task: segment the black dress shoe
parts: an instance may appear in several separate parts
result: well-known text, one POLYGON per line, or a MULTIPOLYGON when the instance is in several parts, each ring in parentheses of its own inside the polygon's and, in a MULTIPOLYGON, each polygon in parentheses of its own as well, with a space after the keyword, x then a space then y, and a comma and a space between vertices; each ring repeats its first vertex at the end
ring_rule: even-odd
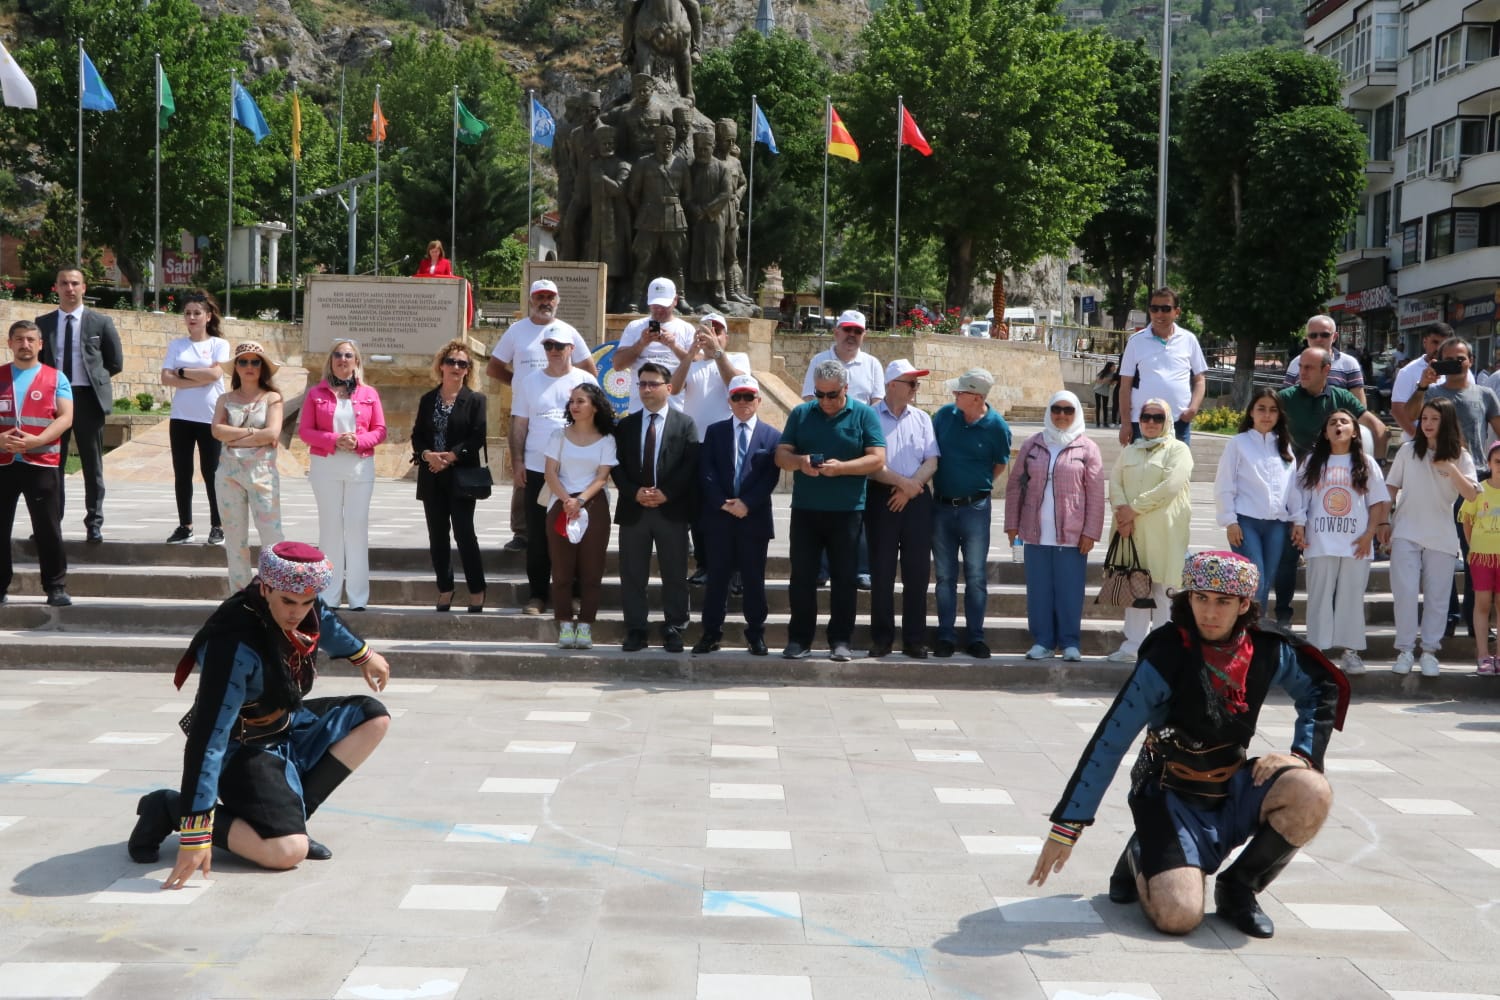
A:
POLYGON ((645 648, 647 644, 645 633, 631 630, 627 635, 621 647, 623 652, 632 652, 641 650, 645 648))
POLYGON ((712 636, 705 633, 695 644, 692 648, 692 654, 704 654, 717 651, 721 648, 719 636, 712 636))
POLYGON ((811 652, 810 649, 797 642, 789 642, 783 652, 782 657, 786 659, 801 659, 809 657, 811 652))
POLYGON ((86 538, 86 542, 90 544, 99 544, 103 542, 103 538, 102 531, 96 527, 87 528, 86 538))
POLYGON ((334 853, 325 845, 308 836, 308 849, 306 857, 308 860, 319 861, 330 860, 334 853))
POLYGON ((526 551, 528 543, 524 538, 514 536, 502 547, 503 551, 516 552, 522 552, 526 551))
POLYGON ((918 659, 926 659, 929 654, 925 645, 921 644, 909 644, 902 647, 902 653, 909 658, 918 659))
POLYGON ((61 587, 51 588, 47 593, 46 604, 53 607, 67 607, 72 605, 73 601, 65 589, 61 587))
POLYGON ((767 656, 769 651, 767 646, 762 637, 747 637, 747 648, 751 655, 758 656, 767 656))
POLYGON ((978 659, 987 659, 991 657, 991 652, 988 646, 982 641, 976 640, 968 645, 965 651, 971 658, 978 659))
POLYGON ((159 848, 164 839, 177 829, 179 793, 169 789, 159 789, 143 796, 138 801, 137 810, 138 820, 133 829, 128 842, 129 855, 134 862, 146 864, 159 861, 159 848))
POLYGON ((700 587, 706 585, 707 575, 706 570, 700 568, 696 570, 688 577, 687 581, 690 586, 700 587))
POLYGON ((666 652, 673 653, 682 653, 685 649, 680 630, 672 627, 669 627, 664 630, 663 637, 663 647, 666 652))
POLYGON ((938 658, 949 658, 953 656, 955 651, 955 646, 953 642, 945 640, 939 640, 936 644, 933 651, 933 655, 938 658))
POLYGON ((892 650, 892 646, 888 643, 872 645, 867 654, 871 658, 880 658, 889 654, 892 650))

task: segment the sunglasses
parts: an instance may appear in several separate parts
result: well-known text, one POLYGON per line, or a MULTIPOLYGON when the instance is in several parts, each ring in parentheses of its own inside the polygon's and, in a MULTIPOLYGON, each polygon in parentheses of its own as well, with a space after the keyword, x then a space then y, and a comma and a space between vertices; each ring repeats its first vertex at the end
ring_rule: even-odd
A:
POLYGON ((730 401, 736 403, 745 403, 754 401, 758 398, 756 394, 743 392, 729 395, 730 401))
POLYGON ((357 355, 353 352, 344 351, 342 352, 333 352, 332 357, 339 360, 357 360, 357 355))
POLYGON ((1165 414, 1157 413, 1142 413, 1139 418, 1139 423, 1165 423, 1166 418, 1165 414))
POLYGON ((549 341, 545 341, 542 345, 545 351, 550 352, 560 352, 572 346, 571 344, 549 341))
POLYGON ((1071 416, 1076 413, 1076 408, 1069 406, 1061 406, 1055 405, 1050 407, 1050 412, 1054 415, 1064 415, 1071 416))
POLYGON ((1332 332, 1310 332, 1306 335, 1309 340, 1314 339, 1328 339, 1332 338, 1333 334, 1332 332))
POLYGON ((556 301, 558 297, 558 293, 544 292, 538 292, 531 295, 532 300, 538 302, 549 302, 556 301))
POLYGON ((921 379, 897 379, 896 381, 909 386, 914 389, 921 386, 921 379))
POLYGON ((263 364, 261 358, 247 357, 235 358, 235 364, 239 366, 254 367, 259 367, 263 364))
POLYGON ((442 365, 452 367, 461 370, 466 370, 471 366, 468 360, 452 357, 445 357, 442 361, 442 365))
POLYGON ((837 399, 844 391, 843 387, 840 389, 826 392, 820 391, 815 391, 814 395, 818 400, 827 399, 837 399))
POLYGON ((1151 304, 1147 307, 1151 313, 1169 313, 1178 308, 1174 305, 1166 304, 1151 304))

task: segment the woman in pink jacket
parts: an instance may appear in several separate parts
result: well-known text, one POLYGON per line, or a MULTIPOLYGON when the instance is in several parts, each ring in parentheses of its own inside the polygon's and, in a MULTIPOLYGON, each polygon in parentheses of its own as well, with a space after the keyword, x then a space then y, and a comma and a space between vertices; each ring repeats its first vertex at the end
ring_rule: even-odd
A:
POLYGON ((328 606, 337 608, 345 591, 351 611, 364 611, 369 599, 368 520, 375 479, 374 448, 387 439, 387 429, 379 394, 364 382, 359 346, 351 339, 334 342, 324 366, 324 379, 307 391, 301 409, 298 434, 311 450, 309 478, 319 512, 319 546, 332 566, 332 582, 321 595, 328 606))
POLYGON ((1102 535, 1107 479, 1098 446, 1086 436, 1083 409, 1075 394, 1062 390, 1051 397, 1043 430, 1025 441, 1016 454, 1005 492, 1005 527, 1012 545, 1019 536, 1024 543, 1028 625, 1035 643, 1026 654, 1027 659, 1048 659, 1061 647, 1065 661, 1081 660, 1081 631, 1087 554, 1102 535))

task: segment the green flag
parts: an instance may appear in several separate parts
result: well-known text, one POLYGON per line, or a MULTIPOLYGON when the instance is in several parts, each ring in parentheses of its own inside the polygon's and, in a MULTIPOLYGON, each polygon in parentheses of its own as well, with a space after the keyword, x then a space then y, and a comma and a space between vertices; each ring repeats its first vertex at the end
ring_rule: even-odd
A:
POLYGON ((164 130, 168 127, 168 120, 176 110, 173 94, 164 70, 159 70, 160 95, 158 111, 160 128, 164 130))
POLYGON ((457 138, 461 142, 470 146, 480 142, 483 134, 488 128, 487 124, 480 120, 471 113, 460 99, 457 103, 457 121, 458 129, 457 138))

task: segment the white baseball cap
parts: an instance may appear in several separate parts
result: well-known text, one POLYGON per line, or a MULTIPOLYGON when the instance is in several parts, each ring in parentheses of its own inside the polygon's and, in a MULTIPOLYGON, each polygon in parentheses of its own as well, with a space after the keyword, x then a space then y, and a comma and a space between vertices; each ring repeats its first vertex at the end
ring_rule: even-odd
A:
POLYGON ((930 370, 917 369, 908 359, 899 359, 889 363, 885 370, 885 382, 889 383, 898 379, 904 375, 926 376, 930 374, 930 370))
POLYGON ((674 282, 666 278, 658 278, 649 283, 647 300, 649 306, 674 306, 678 297, 674 282))
POLYGON ((558 289, 555 283, 548 279, 543 278, 533 282, 530 287, 529 294, 534 295, 540 292, 548 292, 555 295, 558 294, 558 289))
POLYGON ((738 391, 747 390, 759 395, 760 391, 757 379, 750 375, 735 375, 728 384, 728 392, 731 396, 738 391))
POLYGON ((852 309, 843 311, 839 316, 836 325, 840 328, 848 326, 853 326, 863 331, 867 328, 866 317, 862 312, 852 309))
POLYGON ((727 320, 721 315, 717 313, 708 313, 702 317, 702 323, 714 323, 721 329, 727 331, 728 327, 727 320))

